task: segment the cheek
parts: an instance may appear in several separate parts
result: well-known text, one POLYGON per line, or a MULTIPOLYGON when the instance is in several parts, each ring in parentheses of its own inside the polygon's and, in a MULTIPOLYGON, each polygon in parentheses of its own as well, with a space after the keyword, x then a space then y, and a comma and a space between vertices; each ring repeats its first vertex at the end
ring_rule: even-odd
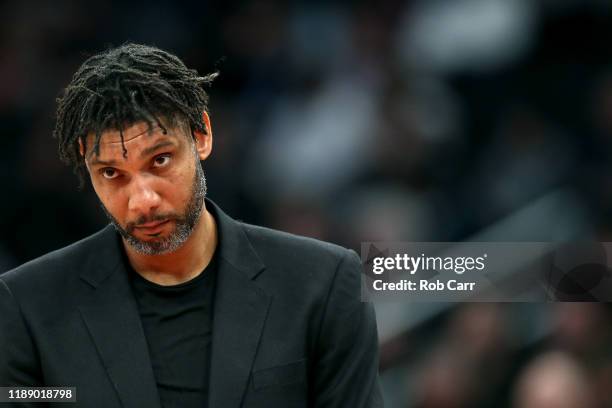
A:
POLYGON ((192 190, 192 179, 181 175, 180 177, 175 178, 167 184, 165 190, 166 194, 164 194, 163 198, 168 201, 172 203, 176 206, 179 206, 190 199, 192 190))
POLYGON ((102 203, 106 208, 116 219, 120 221, 124 220, 127 209, 127 201, 119 194, 108 194, 98 195, 102 203))
POLYGON ((112 191, 98 183, 92 182, 92 185, 97 196, 101 203, 116 219, 121 220, 123 217, 123 213, 122 208, 127 206, 127 202, 124 196, 123 192, 116 191, 112 191), (124 203, 122 206, 122 202, 124 203))
POLYGON ((166 198, 171 201, 178 201, 176 200, 184 201, 188 200, 191 196, 195 174, 195 166, 185 166, 181 168, 178 168, 171 172, 165 180, 165 185, 171 193, 166 198))

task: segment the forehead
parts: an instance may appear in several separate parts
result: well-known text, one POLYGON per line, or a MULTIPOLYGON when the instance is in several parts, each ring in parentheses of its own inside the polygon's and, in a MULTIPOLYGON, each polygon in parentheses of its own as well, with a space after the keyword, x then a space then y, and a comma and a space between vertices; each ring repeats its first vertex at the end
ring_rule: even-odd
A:
POLYGON ((102 133, 99 145, 99 155, 96 155, 94 147, 95 139, 95 133, 88 134, 86 140, 86 158, 89 160, 102 160, 121 159, 125 160, 124 153, 124 146, 127 151, 127 159, 136 158, 148 149, 162 144, 169 147, 173 146, 178 147, 185 143, 185 131, 181 126, 170 127, 166 127, 167 134, 158 126, 150 126, 144 122, 140 122, 126 128, 122 131, 123 135, 123 142, 119 130, 109 130, 102 133))

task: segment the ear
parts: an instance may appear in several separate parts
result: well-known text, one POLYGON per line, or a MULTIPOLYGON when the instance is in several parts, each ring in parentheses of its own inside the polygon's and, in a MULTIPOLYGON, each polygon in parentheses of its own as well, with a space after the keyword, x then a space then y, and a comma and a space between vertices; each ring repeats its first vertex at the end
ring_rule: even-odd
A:
POLYGON ((89 170, 89 166, 85 156, 85 146, 81 137, 79 137, 78 140, 79 148, 79 152, 82 157, 87 169, 89 170))
POLYGON ((212 150, 212 145, 213 139, 212 134, 212 130, 209 116, 205 110, 202 115, 206 131, 204 132, 195 129, 193 133, 195 137, 196 149, 200 160, 205 160, 210 154, 212 150))

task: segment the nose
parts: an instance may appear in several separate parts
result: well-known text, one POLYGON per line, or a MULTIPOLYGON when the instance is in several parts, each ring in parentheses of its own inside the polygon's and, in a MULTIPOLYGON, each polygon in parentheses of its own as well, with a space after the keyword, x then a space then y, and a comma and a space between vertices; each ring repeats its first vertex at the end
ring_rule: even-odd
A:
POLYGON ((132 180, 129 193, 128 211, 138 217, 142 216, 147 217, 151 215, 159 206, 161 202, 161 198, 154 187, 154 181, 151 177, 143 176, 135 176, 132 180))

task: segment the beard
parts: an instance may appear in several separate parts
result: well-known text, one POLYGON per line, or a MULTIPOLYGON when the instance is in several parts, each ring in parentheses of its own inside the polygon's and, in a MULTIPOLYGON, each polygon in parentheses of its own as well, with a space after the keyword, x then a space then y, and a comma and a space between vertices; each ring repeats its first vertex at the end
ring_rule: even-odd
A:
POLYGON ((147 217, 142 216, 133 222, 129 222, 124 229, 100 201, 102 208, 113 226, 131 247, 137 252, 144 255, 160 255, 173 252, 180 248, 189 238, 198 222, 202 212, 207 191, 206 179, 200 162, 196 159, 196 171, 192 185, 190 198, 182 214, 173 213, 157 214, 147 217), (175 228, 167 237, 157 238, 151 241, 145 241, 136 237, 133 232, 137 225, 158 221, 165 221, 172 220, 175 222, 175 228))

